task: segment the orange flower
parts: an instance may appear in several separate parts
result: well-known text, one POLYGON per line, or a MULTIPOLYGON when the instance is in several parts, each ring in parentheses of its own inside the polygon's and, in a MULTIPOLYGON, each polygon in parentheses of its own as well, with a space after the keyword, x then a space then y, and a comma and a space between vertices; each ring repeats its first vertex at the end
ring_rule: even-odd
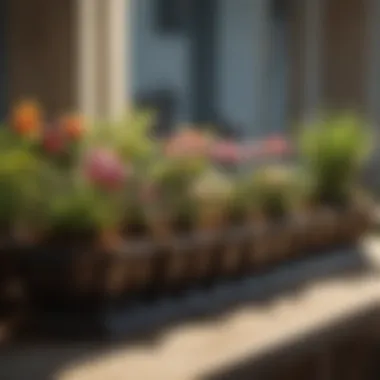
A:
POLYGON ((17 133, 24 136, 33 134, 40 131, 42 126, 42 116, 40 108, 36 102, 30 101, 24 101, 14 107, 12 115, 12 126, 17 133))
POLYGON ((78 115, 68 115, 63 118, 61 122, 61 126, 65 135, 71 140, 78 140, 83 136, 85 129, 84 125, 84 121, 82 117, 78 115))

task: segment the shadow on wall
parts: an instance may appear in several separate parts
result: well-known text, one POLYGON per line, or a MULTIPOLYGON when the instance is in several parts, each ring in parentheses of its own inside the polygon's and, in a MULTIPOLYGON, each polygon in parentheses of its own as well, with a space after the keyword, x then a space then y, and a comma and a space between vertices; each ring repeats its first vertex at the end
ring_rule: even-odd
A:
POLYGON ((147 93, 138 95, 136 99, 136 107, 144 109, 151 109, 157 112, 155 124, 153 128, 153 132, 156 137, 162 137, 170 134, 173 130, 175 123, 175 118, 176 110, 178 106, 176 97, 174 91, 169 90, 165 89, 161 89, 148 92, 147 93))
MULTIPOLYGON (((144 109, 151 109, 157 112, 157 116, 153 131, 154 136, 159 137, 164 137, 174 132, 176 125, 176 117, 178 106, 178 100, 175 91, 167 89, 161 89, 155 90, 137 96, 136 101, 136 107, 144 109)), ((219 136, 223 138, 234 139, 238 139, 240 136, 239 130, 243 130, 224 118, 219 116, 221 114, 216 112, 211 124, 215 125, 219 136)))

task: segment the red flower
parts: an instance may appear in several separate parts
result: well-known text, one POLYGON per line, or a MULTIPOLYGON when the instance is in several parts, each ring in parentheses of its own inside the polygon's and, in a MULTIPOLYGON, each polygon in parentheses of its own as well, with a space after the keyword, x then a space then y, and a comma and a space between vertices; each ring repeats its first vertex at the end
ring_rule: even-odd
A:
POLYGON ((60 122, 63 133, 72 141, 75 141, 81 139, 85 131, 85 128, 83 118, 77 115, 68 115, 64 117, 63 117, 60 122))
POLYGON ((84 166, 85 173, 89 180, 98 185, 109 190, 115 190, 121 188, 125 182, 130 171, 121 160, 118 155, 113 152, 106 149, 97 149, 89 154, 85 161, 85 168, 84 166))
POLYGON ((50 129, 45 131, 43 136, 42 143, 44 149, 47 153, 52 154, 59 154, 63 152, 66 146, 66 142, 63 135, 61 134, 59 130, 55 129, 50 129))

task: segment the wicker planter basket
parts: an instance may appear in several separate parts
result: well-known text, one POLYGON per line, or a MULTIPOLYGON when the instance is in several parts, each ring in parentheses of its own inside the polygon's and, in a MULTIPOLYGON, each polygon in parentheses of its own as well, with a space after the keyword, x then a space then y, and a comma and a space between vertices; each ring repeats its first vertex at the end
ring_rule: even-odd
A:
POLYGON ((225 222, 207 226, 199 224, 197 228, 188 232, 172 230, 169 235, 158 235, 152 232, 143 237, 128 237, 123 245, 116 249, 106 249, 90 240, 66 242, 52 242, 33 245, 8 245, 0 250, 1 269, 0 280, 4 285, 10 278, 16 277, 22 280, 30 301, 40 307, 52 307, 72 305, 79 308, 85 305, 96 307, 108 299, 133 300, 173 293, 195 286, 204 286, 219 280, 253 274, 258 271, 269 270, 279 264, 297 258, 301 258, 315 252, 328 251, 338 246, 355 244, 369 227, 369 217, 365 209, 353 208, 344 210, 315 210, 302 218, 289 218, 278 222, 263 220, 238 226, 232 226, 225 222))

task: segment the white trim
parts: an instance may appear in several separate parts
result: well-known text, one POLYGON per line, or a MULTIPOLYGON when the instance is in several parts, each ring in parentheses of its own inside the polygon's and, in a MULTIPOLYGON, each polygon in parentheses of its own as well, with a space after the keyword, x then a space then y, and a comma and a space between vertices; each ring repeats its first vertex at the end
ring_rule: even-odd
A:
POLYGON ((128 8, 131 6, 131 0, 107 0, 107 10, 104 15, 107 17, 107 38, 105 39, 106 63, 105 67, 107 71, 106 76, 106 90, 107 96, 105 100, 106 104, 106 117, 113 119, 122 117, 125 113, 127 109, 127 104, 128 86, 130 66, 127 57, 127 49, 129 49, 130 35, 131 35, 129 17, 130 13, 128 8))
POLYGON ((126 56, 131 44, 130 13, 129 8, 133 0, 76 0, 77 12, 77 65, 77 90, 78 95, 77 104, 79 111, 88 117, 93 118, 100 117, 110 119, 120 119, 127 111, 130 100, 130 78, 131 72, 130 55, 126 56))
POLYGON ((76 0, 77 29, 76 44, 77 50, 74 56, 77 57, 77 76, 75 76, 75 86, 77 89, 77 106, 79 111, 88 117, 94 117, 96 114, 96 88, 97 68, 96 64, 97 60, 96 47, 96 0, 76 0))
POLYGON ((304 47, 305 51, 305 66, 304 89, 304 96, 305 102, 304 107, 307 117, 313 116, 316 112, 320 111, 322 90, 322 80, 323 76, 322 69, 322 52, 323 48, 322 44, 323 36, 323 28, 324 0, 305 0, 305 43, 304 47))

